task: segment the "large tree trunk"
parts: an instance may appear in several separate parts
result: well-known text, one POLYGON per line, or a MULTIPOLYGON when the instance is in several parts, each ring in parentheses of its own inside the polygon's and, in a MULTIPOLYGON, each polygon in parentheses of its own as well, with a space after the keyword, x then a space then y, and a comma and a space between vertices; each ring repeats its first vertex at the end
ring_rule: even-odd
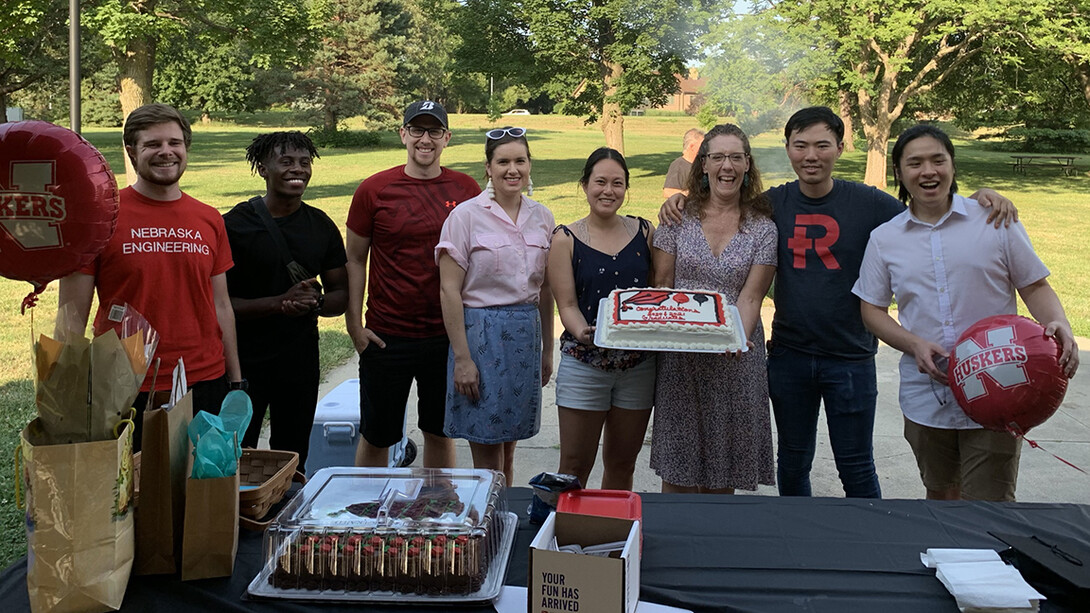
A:
MULTIPOLYGON (((152 102, 152 87, 155 59, 155 40, 150 37, 141 37, 133 40, 118 58, 121 75, 120 80, 120 100, 122 115, 126 119, 131 112, 142 106, 152 102)), ((137 177, 129 157, 124 155, 127 185, 133 185, 137 177)))
POLYGON ((864 121, 864 131, 867 141, 867 160, 864 183, 882 189, 887 188, 887 170, 886 161, 887 147, 891 129, 892 119, 886 114, 880 114, 874 124, 864 121))
POLYGON ((322 112, 322 120, 324 130, 330 133, 335 132, 337 128, 338 120, 337 114, 335 110, 335 103, 332 92, 327 89, 322 112))
POLYGON ((1088 105, 1090 105, 1090 62, 1084 62, 1082 63, 1076 63, 1075 68, 1076 74, 1079 80, 1084 97, 1088 105))
POLYGON ((611 63, 606 66, 608 71, 605 77, 605 86, 604 91, 606 100, 603 104, 601 122, 601 127, 605 137, 606 145, 624 154, 623 113, 619 103, 608 101, 616 92, 616 83, 623 74, 623 69, 620 64, 611 63))
POLYGON ((872 98, 864 88, 857 91, 858 106, 861 117, 862 127, 867 143, 867 161, 864 182, 880 189, 885 189, 887 185, 886 158, 886 151, 893 121, 899 116, 899 110, 893 113, 889 109, 889 88, 887 83, 877 98, 872 98))
POLYGON ((856 150, 854 143, 854 128, 852 119, 850 94, 845 90, 838 91, 839 107, 839 114, 844 124, 844 145, 845 151, 852 152, 856 150))

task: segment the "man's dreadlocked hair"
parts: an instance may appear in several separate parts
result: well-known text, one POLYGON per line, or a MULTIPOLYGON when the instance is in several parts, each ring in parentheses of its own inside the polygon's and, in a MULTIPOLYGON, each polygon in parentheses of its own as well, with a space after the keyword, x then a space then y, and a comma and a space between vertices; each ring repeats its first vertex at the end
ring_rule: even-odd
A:
POLYGON ((251 165, 252 173, 256 174, 258 165, 263 164, 270 155, 281 153, 290 148, 294 148, 307 151, 313 160, 320 157, 311 139, 301 131, 278 131, 257 136, 246 149, 246 157, 251 165))

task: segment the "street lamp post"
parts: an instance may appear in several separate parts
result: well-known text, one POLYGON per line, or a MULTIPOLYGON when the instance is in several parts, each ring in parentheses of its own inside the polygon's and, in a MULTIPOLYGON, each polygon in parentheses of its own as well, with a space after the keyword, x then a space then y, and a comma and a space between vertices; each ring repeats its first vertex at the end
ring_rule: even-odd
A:
POLYGON ((69 0, 70 25, 69 36, 69 71, 70 85, 69 89, 70 107, 70 125, 72 130, 79 134, 81 130, 81 84, 80 61, 80 19, 79 0, 69 0))

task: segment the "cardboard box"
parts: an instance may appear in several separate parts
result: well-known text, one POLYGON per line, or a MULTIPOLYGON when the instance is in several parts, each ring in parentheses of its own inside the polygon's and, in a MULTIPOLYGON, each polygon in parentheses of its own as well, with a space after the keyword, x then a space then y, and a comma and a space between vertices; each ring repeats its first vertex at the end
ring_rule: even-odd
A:
POLYGON ((573 612, 616 613, 633 613, 638 605, 640 586, 640 524, 638 520, 554 512, 547 519, 530 545, 528 588, 528 613, 569 613, 573 612), (625 543, 619 558, 561 552, 553 549, 554 536, 557 546, 577 544, 583 547, 619 541, 625 543))

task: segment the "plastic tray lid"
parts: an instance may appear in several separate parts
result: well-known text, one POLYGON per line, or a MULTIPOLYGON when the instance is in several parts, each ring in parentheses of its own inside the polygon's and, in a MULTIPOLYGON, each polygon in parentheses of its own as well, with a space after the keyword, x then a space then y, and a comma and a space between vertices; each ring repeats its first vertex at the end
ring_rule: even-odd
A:
POLYGON ((582 489, 563 492, 558 501, 557 508, 559 512, 642 520, 642 504, 639 495, 633 492, 620 490, 607 490, 582 489))
POLYGON ((485 516, 489 504, 494 504, 497 493, 503 482, 496 471, 464 469, 385 468, 329 467, 318 471, 295 498, 282 511, 272 523, 277 528, 305 527, 310 528, 330 527, 363 529, 425 527, 435 529, 472 527, 485 516), (430 506, 427 519, 419 519, 418 509, 430 506), (434 500, 449 501, 446 505, 430 505, 434 500))

